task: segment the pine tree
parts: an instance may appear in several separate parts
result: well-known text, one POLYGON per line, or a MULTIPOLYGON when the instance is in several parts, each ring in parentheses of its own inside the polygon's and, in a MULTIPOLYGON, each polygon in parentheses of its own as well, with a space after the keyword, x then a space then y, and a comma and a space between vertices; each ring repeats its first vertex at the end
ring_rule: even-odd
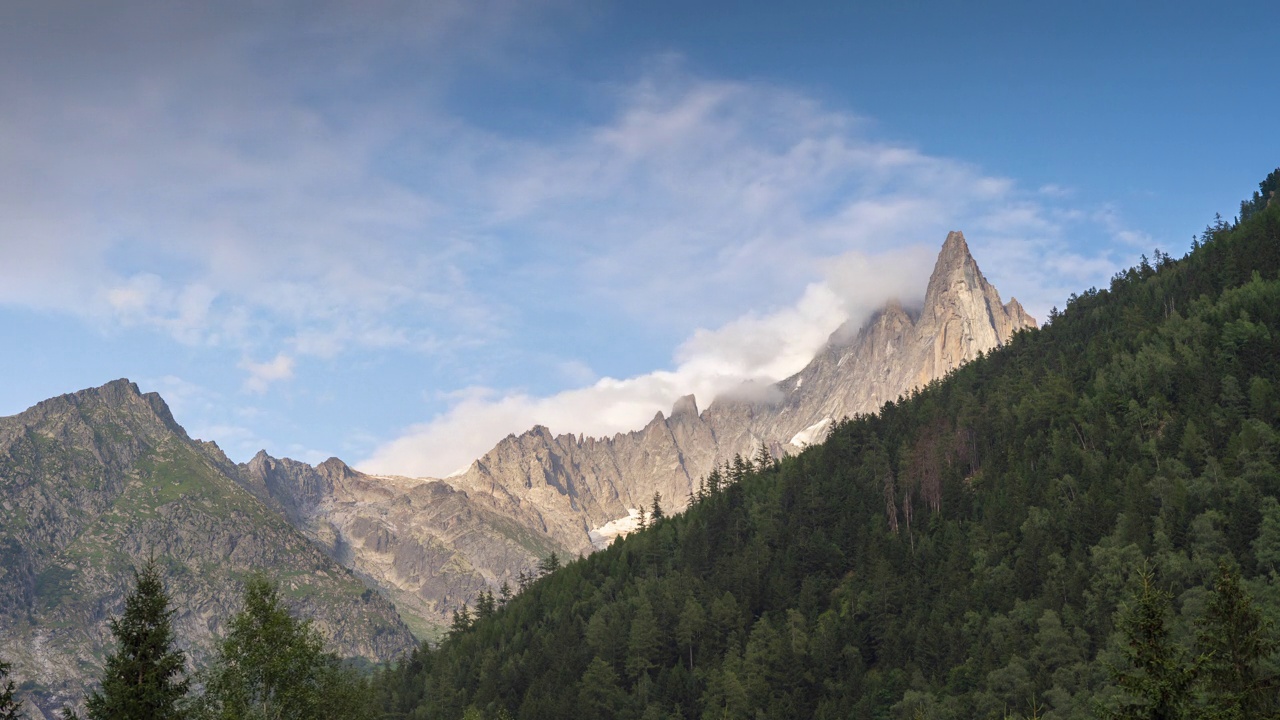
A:
POLYGON ((756 454, 753 464, 756 471, 760 472, 764 472, 770 469, 774 466, 775 460, 772 454, 762 441, 756 454))
POLYGON ((15 688, 13 681, 8 679, 10 665, 0 659, 0 720, 18 720, 22 716, 18 715, 22 702, 14 700, 15 688))
POLYGON ((655 667, 655 661, 661 645, 660 631, 654 611, 648 600, 642 597, 638 602, 632 620, 629 637, 626 669, 631 678, 638 679, 655 667))
POLYGON ((1224 561, 1220 563, 1211 596, 1198 627, 1197 643, 1204 659, 1203 674, 1204 695, 1208 705, 1205 718, 1237 719, 1275 717, 1274 680, 1265 678, 1260 664, 1275 652, 1277 645, 1271 634, 1271 626, 1254 606, 1252 598, 1241 586, 1238 571, 1224 561))
POLYGON ((596 656, 588 666, 581 679, 579 687, 579 711, 580 717, 600 718, 604 720, 616 717, 626 698, 624 691, 619 687, 617 674, 610 664, 596 656))
POLYGON ((558 570, 562 565, 557 553, 553 552, 540 561, 538 567, 538 572, 539 576, 544 576, 558 570))
POLYGON ((1176 720, 1187 717, 1195 671, 1182 648, 1172 641, 1166 619, 1171 603, 1169 593, 1156 587, 1153 573, 1145 570, 1139 573, 1140 591, 1132 606, 1126 609, 1120 624, 1126 643, 1122 652, 1130 667, 1114 670, 1116 683, 1131 696, 1120 709, 1106 713, 1111 718, 1127 720, 1176 720))
POLYGON ((508 582, 504 580, 500 588, 499 597, 500 605, 505 606, 510 600, 512 596, 512 591, 508 582))
POLYGON ((676 636, 680 646, 687 649, 690 673, 694 668, 694 651, 698 638, 704 630, 706 623, 706 614, 701 605, 694 596, 687 599, 678 621, 676 629, 676 636))
POLYGON ((456 635, 464 632, 470 628, 473 622, 473 619, 468 607, 464 604, 460 610, 455 610, 452 615, 450 630, 450 635, 456 635))
POLYGON ((651 521, 655 522, 664 518, 664 513, 661 506, 661 496, 660 492, 655 492, 652 500, 651 513, 650 512, 651 521))
POLYGON ((492 593, 486 590, 477 597, 476 604, 476 618, 479 619, 487 618, 493 615, 496 610, 496 603, 492 593))
POLYGON ((186 717, 181 705, 189 689, 189 680, 185 674, 185 654, 173 646, 175 638, 170 622, 173 612, 153 557, 140 570, 134 570, 135 588, 126 598, 124 615, 109 622, 117 649, 106 659, 101 689, 93 691, 86 700, 89 720, 130 720, 143 717, 164 720, 186 717))

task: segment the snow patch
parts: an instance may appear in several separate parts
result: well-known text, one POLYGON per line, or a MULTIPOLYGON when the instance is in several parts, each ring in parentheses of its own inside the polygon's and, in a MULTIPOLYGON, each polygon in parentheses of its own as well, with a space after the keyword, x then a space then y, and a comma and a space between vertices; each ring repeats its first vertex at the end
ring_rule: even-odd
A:
POLYGON ((789 444, 802 448, 823 441, 834 423, 831 417, 827 417, 797 433, 790 439, 789 444))
POLYGON ((798 390, 802 387, 802 386, 804 378, 802 377, 798 377, 796 381, 795 388, 793 389, 798 390))
POLYGON ((619 536, 624 537, 639 528, 640 509, 630 508, 627 516, 610 521, 599 527, 588 531, 589 540, 597 550, 606 548, 619 536))

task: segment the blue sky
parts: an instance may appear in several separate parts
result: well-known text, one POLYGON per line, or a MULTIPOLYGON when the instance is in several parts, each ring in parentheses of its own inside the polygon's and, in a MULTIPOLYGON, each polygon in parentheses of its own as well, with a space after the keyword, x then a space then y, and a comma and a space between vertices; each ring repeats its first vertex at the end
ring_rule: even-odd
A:
POLYGON ((1180 254, 1217 211, 1228 217, 1280 159, 1273 44, 1280 11, 1274 3, 647 3, 551 1, 175 3, 129 0, 102 8, 73 2, 15 0, 0 8, 0 329, 7 352, 0 359, 0 414, 14 414, 44 398, 125 376, 164 395, 192 436, 215 440, 238 461, 260 449, 314 462, 334 454, 375 471, 441 476, 537 421, 559 432, 609 433, 635 427, 688 391, 702 403, 745 379, 776 379, 797 370, 841 321, 857 321, 890 296, 918 297, 947 229, 962 229, 988 278, 1038 316, 1157 247, 1180 254))

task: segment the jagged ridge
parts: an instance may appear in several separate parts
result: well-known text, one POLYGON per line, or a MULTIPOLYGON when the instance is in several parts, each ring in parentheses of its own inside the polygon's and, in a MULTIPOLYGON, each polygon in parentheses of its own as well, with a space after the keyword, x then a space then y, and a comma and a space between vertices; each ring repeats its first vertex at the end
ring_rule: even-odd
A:
POLYGON ((32 700, 47 711, 65 701, 79 702, 110 641, 106 620, 121 611, 133 568, 153 552, 161 563, 176 612, 174 624, 180 643, 198 663, 206 656, 213 636, 238 607, 241 579, 251 571, 265 571, 344 655, 390 660, 414 644, 391 604, 325 556, 276 513, 243 490, 232 478, 237 469, 214 444, 190 440, 158 394, 143 394, 127 379, 103 386, 47 400, 18 415, 0 419, 0 636, 0 655, 13 662, 16 679, 37 681, 32 700))

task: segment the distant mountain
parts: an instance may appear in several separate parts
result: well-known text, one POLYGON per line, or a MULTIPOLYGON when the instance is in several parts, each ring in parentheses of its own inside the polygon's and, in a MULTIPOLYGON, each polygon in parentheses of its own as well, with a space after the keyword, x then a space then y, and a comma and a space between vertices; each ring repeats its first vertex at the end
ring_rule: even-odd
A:
POLYGON ((47 400, 18 415, 0 419, 0 656, 14 664, 14 675, 34 703, 47 712, 66 701, 77 702, 95 679, 110 641, 107 619, 120 613, 132 580, 131 570, 153 553, 162 567, 175 610, 174 626, 181 644, 198 664, 207 655, 213 636, 238 608, 243 577, 258 570, 280 584, 285 595, 329 639, 332 648, 344 655, 379 661, 394 658, 415 644, 392 604, 314 546, 280 515, 241 487, 248 482, 215 445, 190 439, 158 394, 141 394, 135 384, 120 379, 103 386, 47 400))
POLYGON ((891 303, 859 327, 846 324, 833 333, 825 348, 800 372, 773 385, 746 393, 751 399, 718 398, 701 414, 693 395, 678 400, 668 418, 659 413, 644 429, 603 439, 553 434, 542 426, 504 440, 461 474, 444 480, 499 513, 517 519, 528 527, 544 529, 557 543, 577 553, 592 550, 590 531, 627 515, 630 508, 648 507, 654 494, 660 492, 668 509, 682 509, 698 481, 718 465, 740 455, 751 458, 762 444, 778 457, 823 439, 835 420, 874 411, 884 404, 942 377, 964 363, 1005 344, 1016 331, 1037 325, 1015 299, 1004 305, 996 289, 984 278, 961 232, 951 232, 943 243, 919 311, 891 303))
POLYGON ((553 433, 541 426, 503 441, 459 475, 440 480, 373 477, 356 472, 335 458, 315 467, 262 454, 240 468, 247 487, 275 506, 331 556, 387 591, 419 635, 430 635, 449 620, 450 613, 484 589, 508 582, 552 551, 571 557, 590 552, 634 526, 633 508, 648 507, 657 492, 668 510, 681 510, 698 481, 734 455, 753 456, 763 443, 777 457, 820 441, 838 419, 868 412, 942 376, 975 357, 1005 344, 1017 330, 1036 326, 1015 299, 1005 305, 978 268, 961 233, 953 231, 942 246, 921 309, 907 309, 891 303, 862 325, 840 327, 810 364, 794 376, 752 392, 753 401, 721 397, 700 413, 694 396, 681 397, 668 417, 659 412, 645 428, 605 439, 553 433))
POLYGON ((394 601, 402 617, 421 638, 435 638, 452 611, 474 599, 484 589, 498 587, 504 580, 514 584, 516 574, 552 552, 566 552, 544 533, 479 505, 468 495, 440 481, 365 475, 334 457, 314 467, 289 459, 275 459, 262 451, 248 463, 239 466, 239 477, 246 488, 281 512, 325 553, 385 591, 394 601))

